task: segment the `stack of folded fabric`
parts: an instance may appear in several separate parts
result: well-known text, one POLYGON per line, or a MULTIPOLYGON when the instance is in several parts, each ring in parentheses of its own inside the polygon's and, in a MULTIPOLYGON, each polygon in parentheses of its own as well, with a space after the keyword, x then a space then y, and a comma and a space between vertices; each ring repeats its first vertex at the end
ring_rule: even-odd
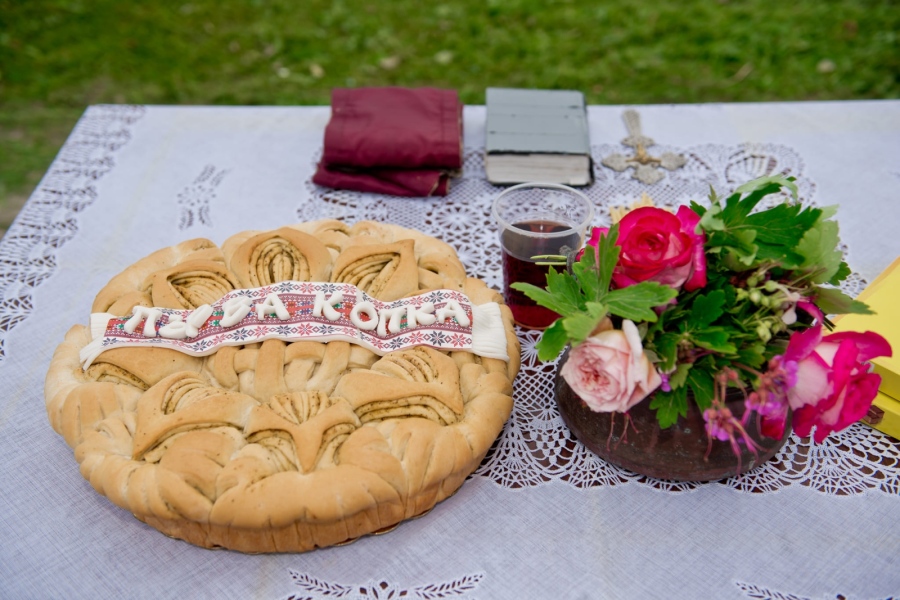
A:
POLYGON ((313 183, 326 187, 412 197, 441 196, 448 194, 450 176, 462 168, 462 108, 456 91, 431 88, 414 88, 385 87, 377 88, 334 89, 332 93, 332 115, 325 132, 323 157, 313 178, 313 183))

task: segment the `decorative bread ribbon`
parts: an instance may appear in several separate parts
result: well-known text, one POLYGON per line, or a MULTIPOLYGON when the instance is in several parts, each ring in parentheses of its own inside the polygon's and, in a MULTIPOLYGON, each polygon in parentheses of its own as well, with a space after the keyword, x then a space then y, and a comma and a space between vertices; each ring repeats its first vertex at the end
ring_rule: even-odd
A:
POLYGON ((91 314, 91 342, 81 350, 80 359, 85 370, 105 350, 117 347, 136 346, 171 348, 193 356, 206 356, 225 346, 237 346, 273 339, 285 341, 344 341, 360 345, 379 355, 398 350, 422 345, 444 350, 465 350, 484 357, 508 360, 505 332, 499 305, 492 302, 474 306, 465 294, 454 290, 440 289, 390 302, 384 302, 370 296, 352 284, 288 281, 266 286, 232 291, 211 305, 205 304, 192 311, 135 306, 131 316, 117 316, 107 313, 91 314))

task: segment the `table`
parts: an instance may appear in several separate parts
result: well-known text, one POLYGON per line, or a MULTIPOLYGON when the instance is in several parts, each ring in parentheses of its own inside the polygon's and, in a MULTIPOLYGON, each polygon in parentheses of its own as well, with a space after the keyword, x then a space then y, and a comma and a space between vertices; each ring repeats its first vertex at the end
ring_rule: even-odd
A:
MULTIPOLYGON (((859 423, 815 448, 794 437, 774 461, 742 477, 706 484, 680 484, 651 480, 614 468, 573 445, 555 410, 550 389, 554 367, 535 360, 536 333, 521 331, 524 367, 516 383, 514 412, 495 448, 459 492, 422 518, 407 522, 388 534, 305 554, 255 555, 205 550, 163 536, 98 495, 79 474, 71 451, 47 423, 41 387, 50 356, 71 324, 87 321, 92 296, 122 268, 160 247, 198 236, 220 243, 234 232, 329 217, 385 220, 421 229, 454 244, 470 273, 499 288, 499 245, 487 208, 497 189, 483 179, 484 106, 465 107, 465 168, 446 199, 402 199, 320 189, 310 183, 329 115, 328 107, 228 107, 90 106, 0 246, 2 305, 0 309, 0 376, 5 383, 0 418, 0 597, 9 598, 510 598, 885 598, 900 591, 900 443, 859 423)), ((645 134, 657 140, 649 153, 678 152, 688 163, 651 186, 599 165, 606 154, 632 151, 620 143, 626 134, 621 106, 590 106, 589 115, 597 181, 586 191, 598 206, 598 224, 607 218, 607 207, 631 202, 645 192, 665 206, 704 199, 710 185, 722 193, 757 175, 780 172, 796 176, 802 200, 822 206, 836 204, 853 275, 845 289, 856 294, 900 253, 900 101, 637 106, 645 134)))

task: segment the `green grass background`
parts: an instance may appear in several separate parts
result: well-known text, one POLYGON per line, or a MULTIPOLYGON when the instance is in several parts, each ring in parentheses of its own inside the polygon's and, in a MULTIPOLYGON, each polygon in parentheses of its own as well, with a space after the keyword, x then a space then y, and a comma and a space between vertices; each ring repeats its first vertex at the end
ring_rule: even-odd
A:
POLYGON ((466 104, 483 104, 486 86, 582 89, 591 104, 613 104, 900 98, 900 2, 887 0, 691 0, 676 1, 476 0, 446 2, 307 0, 188 1, 146 0, 0 0, 0 230, 6 227, 39 180, 86 106, 98 103, 199 104, 328 104, 332 87, 375 85, 432 85, 456 88, 466 104))

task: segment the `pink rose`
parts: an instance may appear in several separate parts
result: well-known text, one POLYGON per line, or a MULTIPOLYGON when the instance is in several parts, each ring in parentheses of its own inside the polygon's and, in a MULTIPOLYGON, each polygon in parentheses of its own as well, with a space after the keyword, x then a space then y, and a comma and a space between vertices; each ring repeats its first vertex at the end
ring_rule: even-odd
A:
POLYGON ((705 234, 694 233, 701 217, 686 206, 681 206, 675 215, 665 210, 653 207, 644 207, 633 210, 624 216, 619 223, 619 235, 617 243, 622 250, 613 277, 615 285, 621 288, 645 281, 653 281, 677 289, 681 287, 689 291, 706 286, 705 234))
POLYGON ((574 261, 580 261, 587 247, 597 248, 599 243, 600 237, 608 233, 608 228, 594 227, 591 231, 591 235, 584 248, 580 249, 576 255, 574 261))
POLYGON ((633 322, 625 320, 621 330, 605 330, 588 338, 572 349, 566 362, 560 372, 562 376, 576 394, 595 412, 624 412, 645 398, 660 385, 661 378, 643 351, 639 333, 633 322))
POLYGON ((841 332, 822 337, 821 324, 804 331, 793 333, 784 356, 785 363, 796 362, 796 384, 787 389, 787 400, 793 410, 793 428, 800 436, 807 436, 815 425, 814 441, 819 444, 831 432, 839 431, 863 417, 867 412, 881 382, 881 376, 870 372, 868 361, 875 357, 892 355, 890 344, 881 336, 872 332, 841 332))

